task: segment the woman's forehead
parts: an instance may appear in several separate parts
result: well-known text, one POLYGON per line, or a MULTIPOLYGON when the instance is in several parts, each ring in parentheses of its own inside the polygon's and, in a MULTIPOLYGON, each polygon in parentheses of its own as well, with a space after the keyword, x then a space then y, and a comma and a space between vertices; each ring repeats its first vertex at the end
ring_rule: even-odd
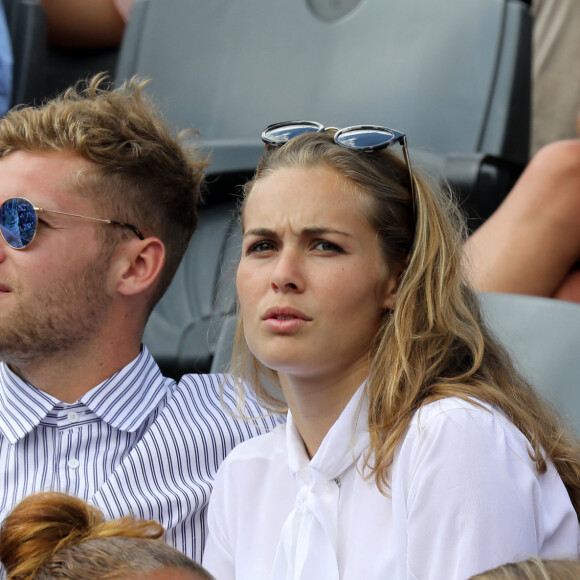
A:
POLYGON ((275 221, 285 216, 310 221, 314 220, 311 225, 330 225, 336 220, 351 222, 363 221, 368 222, 367 215, 368 206, 366 201, 369 197, 337 171, 326 166, 315 167, 287 167, 278 169, 259 179, 254 185, 243 205, 242 220, 242 228, 255 227, 258 222, 262 228, 270 221, 275 221))

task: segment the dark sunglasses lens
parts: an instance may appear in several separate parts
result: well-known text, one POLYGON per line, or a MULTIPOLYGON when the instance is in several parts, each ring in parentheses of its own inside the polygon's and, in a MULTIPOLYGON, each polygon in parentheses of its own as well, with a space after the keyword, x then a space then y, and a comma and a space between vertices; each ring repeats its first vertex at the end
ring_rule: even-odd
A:
POLYGON ((32 204, 27 200, 23 198, 11 198, 3 203, 0 207, 0 230, 5 241, 12 247, 18 249, 26 247, 33 239, 36 231, 37 219, 36 213, 32 204))
POLYGON ((361 128, 342 131, 338 132, 335 137, 335 142, 343 146, 355 149, 368 150, 375 150, 383 148, 389 145, 395 137, 394 134, 386 130, 374 129, 367 129, 361 128))
POLYGON ((320 124, 312 122, 302 122, 298 123, 279 124, 268 127, 262 134, 262 140, 266 143, 272 145, 281 145, 300 135, 307 133, 319 132, 324 128, 320 124))

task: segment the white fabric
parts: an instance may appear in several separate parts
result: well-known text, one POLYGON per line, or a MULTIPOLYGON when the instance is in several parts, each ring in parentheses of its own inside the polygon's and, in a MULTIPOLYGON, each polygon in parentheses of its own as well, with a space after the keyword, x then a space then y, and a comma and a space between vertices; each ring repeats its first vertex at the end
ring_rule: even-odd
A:
MULTIPOLYGON (((251 422, 235 419, 227 410, 235 411, 235 396, 229 384, 224 387, 225 409, 220 400, 220 388, 224 377, 217 375, 185 375, 179 383, 163 376, 147 349, 143 348, 141 354, 127 366, 71 404, 61 402, 20 379, 4 363, 0 363, 0 522, 23 497, 39 491, 51 490, 72 493, 99 507, 110 519, 131 514, 161 522, 166 529, 166 541, 195 559, 200 559, 206 535, 206 511, 215 473, 226 454, 240 441, 272 429, 278 421, 266 418, 251 422)), ((257 417, 264 413, 253 401, 249 401, 248 412, 257 417)))
POLYGON ((294 580, 338 580, 340 576, 337 562, 339 521, 340 477, 362 454, 368 444, 365 425, 361 426, 357 421, 363 389, 359 389, 357 395, 351 399, 343 414, 344 420, 337 422, 330 430, 312 461, 308 460, 301 438, 290 417, 290 426, 286 431, 286 447, 288 451, 288 466, 299 488, 294 507, 283 527, 271 578, 294 580), (315 554, 309 547, 313 545, 318 546, 315 554), (353 446, 347 445, 350 440, 353 446))
POLYGON ((397 450, 392 468, 390 498, 379 493, 374 479, 364 479, 356 466, 368 441, 366 419, 367 407, 364 395, 360 406, 355 397, 337 421, 310 463, 290 415, 286 426, 238 446, 225 460, 218 473, 209 508, 209 535, 202 563, 220 580, 313 579, 464 580, 472 575, 507 562, 538 554, 541 558, 576 557, 579 533, 578 522, 566 490, 551 464, 545 474, 538 474, 528 455, 528 444, 524 437, 500 412, 455 398, 446 399, 424 406, 413 418, 409 429, 397 450))

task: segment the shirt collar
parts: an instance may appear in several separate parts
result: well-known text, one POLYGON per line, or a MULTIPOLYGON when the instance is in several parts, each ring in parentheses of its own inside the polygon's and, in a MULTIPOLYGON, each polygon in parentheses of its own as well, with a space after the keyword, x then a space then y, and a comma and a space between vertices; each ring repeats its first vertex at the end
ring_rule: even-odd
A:
MULTIPOLYGON (((88 409, 111 427, 128 432, 135 432, 155 409, 175 384, 174 380, 163 377, 159 368, 144 345, 139 355, 122 369, 89 391, 79 399, 88 409)), ((13 444, 37 427, 52 409, 61 403, 58 399, 34 387, 19 377, 3 362, 0 365, 0 432, 13 444)))
POLYGON ((0 362, 0 432, 13 444, 24 437, 27 433, 31 432, 59 401, 54 397, 34 387, 19 377, 9 369, 6 363, 0 362))
POLYGON ((79 399, 90 410, 111 426, 124 431, 135 432, 143 422, 175 386, 175 380, 163 377, 159 368, 147 349, 144 345, 140 354, 130 363, 102 383, 91 390, 79 399))

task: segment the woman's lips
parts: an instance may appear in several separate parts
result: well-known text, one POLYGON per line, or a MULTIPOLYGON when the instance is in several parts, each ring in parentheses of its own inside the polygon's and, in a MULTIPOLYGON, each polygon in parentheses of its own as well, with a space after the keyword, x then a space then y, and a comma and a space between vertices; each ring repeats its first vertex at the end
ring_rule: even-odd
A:
POLYGON ((293 331, 302 326, 306 323, 312 320, 311 318, 299 310, 291 307, 272 307, 267 310, 262 318, 268 328, 273 331, 281 333, 293 331))

